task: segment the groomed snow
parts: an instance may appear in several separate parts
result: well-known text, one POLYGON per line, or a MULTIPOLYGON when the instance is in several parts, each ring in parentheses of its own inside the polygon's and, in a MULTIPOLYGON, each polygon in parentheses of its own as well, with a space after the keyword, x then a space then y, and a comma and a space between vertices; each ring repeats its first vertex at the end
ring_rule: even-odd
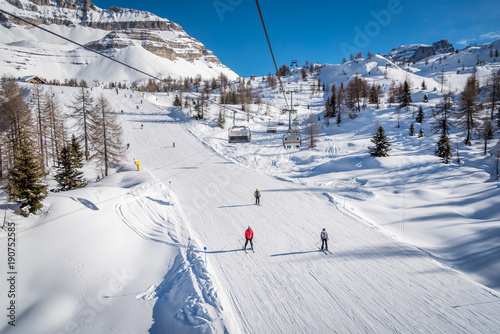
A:
MULTIPOLYGON (((171 105, 175 95, 147 94, 143 99, 140 92, 93 89, 91 95, 105 94, 117 110, 124 129, 124 141, 131 146, 115 174, 79 190, 48 195, 43 214, 25 219, 15 216, 2 196, 2 208, 9 211, 8 218, 17 222, 17 327, 0 324, 2 333, 264 333, 385 333, 390 332, 497 333, 500 329, 499 266, 498 254, 499 214, 495 207, 499 192, 498 182, 491 182, 487 170, 489 161, 480 153, 481 142, 462 152, 463 165, 443 166, 433 154, 435 143, 432 137, 419 138, 406 136, 411 114, 403 117, 401 129, 395 129, 395 111, 387 105, 379 110, 368 108, 352 121, 346 117, 341 127, 319 123, 318 147, 307 150, 306 142, 300 149, 284 150, 280 137, 287 127, 279 127, 279 134, 267 134, 265 130, 270 118, 274 124, 283 98, 263 87, 263 94, 274 116, 265 116, 265 107, 252 106, 253 118, 247 123, 245 114, 238 115, 237 123, 251 126, 252 142, 248 144, 228 144, 229 110, 226 130, 215 127, 219 107, 211 107, 204 122, 196 121, 171 105), (376 122, 383 124, 394 146, 389 158, 369 158, 367 151, 376 122), (244 231, 249 224, 255 232, 255 253, 243 253, 244 231), (318 251, 320 229, 327 228, 331 255, 318 251), (257 187, 262 194, 262 206, 254 206, 253 193, 257 187), (141 162, 141 171, 135 171, 134 158, 141 162)), ((322 96, 310 96, 308 82, 294 98, 300 105, 298 115, 304 139, 307 119, 311 110, 315 118, 324 102, 322 96)), ((69 105, 76 88, 53 88, 63 105, 69 105)), ((6 236, 1 230, 0 258, 6 259, 6 236)), ((289 86, 299 90, 302 84, 289 77, 289 86)), ((7 272, 5 259, 1 261, 2 272, 7 272)), ((2 293, 1 304, 6 305, 6 296, 2 293)), ((437 101, 440 94, 428 92, 437 101)), ((428 118, 423 126, 429 134, 428 118)))

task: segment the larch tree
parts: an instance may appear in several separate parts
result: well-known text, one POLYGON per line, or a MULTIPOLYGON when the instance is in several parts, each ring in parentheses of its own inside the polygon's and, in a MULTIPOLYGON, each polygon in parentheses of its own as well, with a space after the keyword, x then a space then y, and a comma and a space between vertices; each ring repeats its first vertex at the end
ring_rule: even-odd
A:
POLYGON ((313 114, 311 113, 309 117, 308 127, 309 141, 309 148, 313 148, 317 146, 316 145, 318 133, 316 120, 313 114))
POLYGON ((3 172, 8 170, 14 165, 14 159, 21 144, 22 132, 23 127, 28 128, 32 127, 32 120, 30 111, 25 101, 23 92, 21 88, 13 77, 2 76, 0 80, 0 178, 3 178, 3 172))
POLYGON ((98 165, 100 165, 104 176, 108 176, 109 168, 111 167, 120 161, 124 148, 122 142, 122 129, 120 124, 107 99, 102 94, 98 99, 95 107, 95 111, 91 115, 91 127, 90 125, 91 142, 93 153, 92 158, 95 158, 98 165))
POLYGON ((433 118, 434 118, 432 130, 434 134, 438 133, 443 132, 448 135, 451 128, 451 123, 450 118, 454 113, 454 109, 455 103, 453 93, 447 91, 443 96, 440 102, 436 106, 431 108, 433 118))
POLYGON ((39 153, 38 155, 40 159, 43 174, 45 171, 45 167, 47 163, 46 158, 46 152, 45 143, 47 140, 47 122, 48 118, 44 111, 43 106, 43 100, 44 92, 43 87, 39 84, 34 84, 33 92, 34 110, 36 126, 36 132, 38 139, 38 147, 39 153))
POLYGON ((459 104, 459 109, 457 113, 458 126, 467 133, 464 142, 467 145, 471 145, 472 136, 477 127, 480 109, 479 98, 480 89, 478 80, 474 72, 467 80, 465 87, 461 94, 459 104))
POLYGON ((46 92, 44 97, 43 104, 43 112, 47 117, 48 142, 47 149, 47 156, 51 157, 54 165, 55 165, 60 153, 61 148, 64 146, 64 142, 66 134, 65 132, 64 123, 61 113, 61 107, 59 102, 54 93, 46 92))
POLYGON ((81 86, 81 90, 74 96, 73 106, 72 104, 73 111, 72 115, 76 121, 76 125, 80 133, 78 139, 84 143, 84 154, 87 161, 90 159, 90 131, 94 110, 94 101, 88 90, 81 86))
MULTIPOLYGON (((488 87, 489 91, 488 98, 488 103, 491 114, 490 117, 491 120, 494 120, 494 114, 498 109, 498 115, 500 116, 500 108, 498 107, 500 103, 500 70, 493 70, 488 80, 488 87)), ((500 128, 500 117, 498 119, 498 125, 500 128)))

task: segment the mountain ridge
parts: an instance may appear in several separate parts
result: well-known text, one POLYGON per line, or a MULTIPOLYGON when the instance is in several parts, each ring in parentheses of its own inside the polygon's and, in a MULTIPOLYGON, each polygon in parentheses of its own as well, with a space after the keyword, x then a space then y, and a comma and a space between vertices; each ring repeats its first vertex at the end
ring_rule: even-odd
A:
MULTIPOLYGON (((94 50, 102 52, 123 62, 132 63, 147 63, 152 75, 161 76, 183 77, 200 75, 205 78, 216 77, 222 73, 233 79, 237 77, 236 73, 222 64, 218 58, 199 41, 187 34, 181 26, 169 20, 144 11, 111 7, 107 10, 96 7, 90 0, 75 1, 71 0, 0 0, 0 6, 7 12, 73 40, 94 50), (131 53, 128 49, 136 50, 131 53)), ((10 15, 2 14, 0 18, 0 47, 5 53, 0 59, 0 66, 4 73, 19 76, 31 75, 35 74, 50 79, 62 79, 63 76, 89 80, 143 80, 147 78, 130 71, 117 70, 118 74, 109 78, 103 77, 104 65, 99 63, 99 57, 77 47, 70 47, 61 40, 57 40, 10 15), (61 71, 44 73, 39 73, 40 64, 47 61, 56 62, 61 71)))

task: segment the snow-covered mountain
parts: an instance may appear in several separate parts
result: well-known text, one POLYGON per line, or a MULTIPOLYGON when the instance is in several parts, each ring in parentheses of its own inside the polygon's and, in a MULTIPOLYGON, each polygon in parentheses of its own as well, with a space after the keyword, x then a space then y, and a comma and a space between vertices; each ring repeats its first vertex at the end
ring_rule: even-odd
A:
POLYGON ((385 57, 391 60, 396 61, 401 61, 404 57, 408 61, 412 62, 416 62, 431 56, 438 54, 442 54, 454 52, 454 48, 452 44, 448 42, 448 40, 445 39, 432 43, 432 45, 420 44, 402 45, 392 49, 385 57))
MULTIPOLYGON (((218 58, 199 41, 191 37, 177 24, 148 12, 112 7, 106 10, 97 7, 89 0, 74 1, 70 0, 55 1, 47 0, 0 0, 0 7, 5 11, 109 56, 142 70, 154 76, 193 77, 199 74, 206 78, 217 77, 221 72, 232 78, 238 77, 234 72, 222 64, 218 58)), ((1 13, 0 18, 0 72, 18 77, 23 76, 36 75, 49 80, 56 79, 62 80, 71 78, 106 81, 135 80, 146 79, 144 75, 107 60, 98 55, 25 23, 9 15, 1 13)))

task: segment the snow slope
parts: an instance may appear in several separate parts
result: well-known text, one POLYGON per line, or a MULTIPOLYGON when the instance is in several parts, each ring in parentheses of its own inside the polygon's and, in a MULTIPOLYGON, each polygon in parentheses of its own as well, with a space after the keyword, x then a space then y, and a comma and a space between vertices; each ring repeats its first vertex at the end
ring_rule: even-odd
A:
MULTIPOLYGON (((388 130, 396 145, 390 159, 368 158, 366 151, 375 121, 390 125, 394 116, 389 108, 367 112, 338 129, 324 126, 316 149, 284 150, 277 135, 264 133, 269 118, 262 109, 249 123, 253 131, 251 144, 227 145, 226 130, 214 126, 218 108, 212 108, 207 122, 196 122, 172 106, 173 95, 147 94, 142 104, 140 92, 117 94, 111 90, 93 89, 92 94, 105 94, 120 113, 126 143, 131 143, 122 167, 114 175, 80 190, 49 195, 43 215, 22 220, 9 212, 9 218, 18 222, 18 268, 17 327, 0 324, 2 333, 203 333, 405 332, 496 333, 500 330, 500 295, 443 262, 447 253, 462 271, 469 268, 476 279, 498 289, 498 260, 498 216, 493 198, 498 198, 498 183, 487 182, 480 158, 465 151, 466 166, 443 166, 430 153, 433 142, 428 138, 407 138, 401 130, 388 130), (245 254, 242 250, 244 229, 250 224, 255 231, 255 253, 245 254), (320 229, 329 231, 331 255, 318 251, 320 229), (262 206, 252 205, 255 187, 262 192, 262 206), (490 265, 483 273, 477 260, 480 255, 490 265), (142 171, 136 171, 133 160, 140 160, 142 171), (463 187, 465 176, 472 188, 463 187), (418 248, 400 240, 417 244, 418 248)), ((302 127, 310 111, 303 106, 307 100, 315 113, 323 99, 305 92, 295 97, 301 104, 298 115, 302 127)), ((63 104, 69 104, 74 88, 55 89, 63 104)), ((274 111, 281 97, 264 90, 274 111)), ((0 257, 6 259, 6 237, 2 230, 0 257)), ((2 293, 2 306, 8 302, 2 293)))

